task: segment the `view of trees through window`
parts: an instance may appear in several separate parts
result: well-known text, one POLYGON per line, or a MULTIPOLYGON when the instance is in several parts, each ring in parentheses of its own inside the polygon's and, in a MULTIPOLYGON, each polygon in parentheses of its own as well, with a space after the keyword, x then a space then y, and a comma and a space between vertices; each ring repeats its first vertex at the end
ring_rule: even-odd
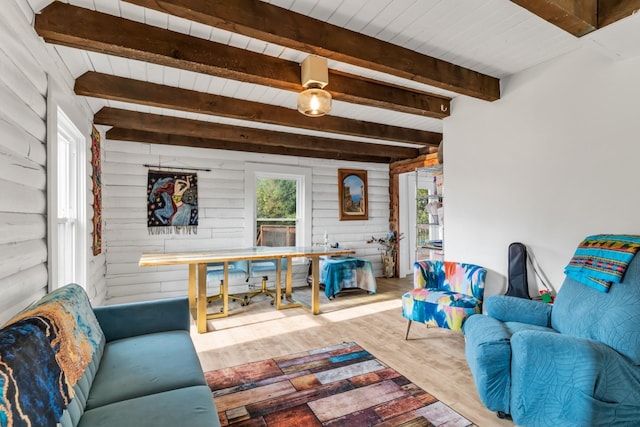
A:
POLYGON ((268 178, 258 178, 256 182, 256 210, 257 222, 256 245, 261 246, 296 246, 297 204, 297 181, 292 179, 268 178))
MULTIPOLYGON (((416 224, 427 224, 430 222, 428 213, 427 209, 428 199, 429 193, 427 189, 423 189, 419 188, 417 191, 417 196, 416 200, 417 204, 417 213, 416 224)), ((424 229, 420 228, 422 229, 417 230, 417 243, 422 244, 429 240, 429 236, 428 229, 424 229)))

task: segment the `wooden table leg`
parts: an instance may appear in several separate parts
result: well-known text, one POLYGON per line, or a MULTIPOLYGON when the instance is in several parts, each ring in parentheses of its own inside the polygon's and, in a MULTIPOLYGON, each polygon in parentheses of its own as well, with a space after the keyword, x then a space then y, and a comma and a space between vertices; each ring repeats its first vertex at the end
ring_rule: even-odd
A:
POLYGON ((312 303, 312 314, 319 314, 320 311, 319 306, 319 257, 315 255, 312 259, 312 293, 311 297, 312 303))
POLYGON ((197 320, 197 327, 198 333, 207 333, 207 315, 206 310, 207 306, 206 297, 206 285, 207 263, 201 263, 197 265, 198 272, 197 276, 197 320))

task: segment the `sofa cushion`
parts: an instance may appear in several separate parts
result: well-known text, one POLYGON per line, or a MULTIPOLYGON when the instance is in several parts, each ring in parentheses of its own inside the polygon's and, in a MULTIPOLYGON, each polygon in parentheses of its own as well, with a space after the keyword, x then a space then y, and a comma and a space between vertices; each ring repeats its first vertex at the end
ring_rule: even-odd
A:
POLYGON ((446 305, 455 307, 470 308, 475 308, 482 302, 472 296, 451 291, 420 288, 416 288, 405 293, 406 297, 411 297, 414 301, 442 305, 446 305))
POLYGON ((640 315, 640 256, 635 256, 629 265, 622 281, 611 285, 609 292, 603 293, 567 277, 564 282, 556 298, 551 317, 552 327, 561 333, 602 342, 629 358, 637 365, 640 365, 640 323, 637 319, 640 315))
POLYGON ((409 320, 421 322, 455 330, 460 331, 464 322, 468 317, 481 311, 481 301, 472 296, 444 290, 440 290, 421 288, 415 288, 403 294, 402 301, 403 316, 409 320))
POLYGON ((213 400, 212 393, 206 385, 201 385, 172 390, 122 401, 110 404, 86 411, 77 427, 175 427, 179 426, 198 427, 218 427, 220 424, 213 400))
POLYGON ((86 410, 116 402, 188 386, 206 384, 198 357, 188 332, 184 331, 168 331, 107 342, 100 365, 89 394, 86 410))

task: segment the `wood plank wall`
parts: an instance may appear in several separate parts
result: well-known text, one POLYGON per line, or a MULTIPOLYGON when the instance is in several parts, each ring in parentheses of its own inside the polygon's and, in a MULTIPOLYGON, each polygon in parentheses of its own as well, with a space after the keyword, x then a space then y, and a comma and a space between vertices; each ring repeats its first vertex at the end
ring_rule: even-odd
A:
MULTIPOLYGON (((244 235, 244 166, 248 162, 310 167, 313 175, 313 242, 320 243, 326 230, 332 242, 357 250, 357 255, 372 260, 377 274, 382 274, 377 246, 365 243, 371 236, 382 237, 388 231, 388 166, 361 163, 320 160, 130 143, 103 140, 103 253, 95 258, 89 253, 87 289, 94 304, 126 302, 186 294, 186 268, 174 267, 142 269, 136 264, 142 251, 196 250, 210 248, 238 247, 244 235), (146 163, 211 168, 211 172, 200 172, 200 226, 197 236, 148 236, 146 228, 146 163), (369 221, 338 221, 337 168, 368 170, 369 198, 369 221)), ((0 14, 0 183, 5 188, 0 196, 0 323, 4 322, 29 303, 47 293, 46 187, 46 132, 48 75, 61 82, 65 93, 61 95, 71 100, 89 118, 92 114, 85 101, 72 95, 73 77, 62 66, 53 47, 45 45, 32 29, 33 12, 23 0, 6 1, 0 14)), ((300 265, 295 268, 295 282, 304 282, 307 266, 300 265)), ((93 211, 90 205, 87 210, 89 220, 93 211)))
MULTIPOLYGON (((0 18, 0 184, 3 189, 0 193, 0 325, 31 302, 45 294, 48 290, 46 223, 47 177, 46 167, 47 105, 48 75, 54 76, 57 80, 68 82, 73 81, 67 71, 58 69, 48 50, 32 28, 33 13, 25 2, 4 1, 0 18)), ((89 276, 92 281, 90 295, 97 304, 103 299, 105 287, 104 272, 104 257, 90 257, 89 276)), ((71 97, 73 93, 69 86, 67 95, 71 97)), ((86 114, 91 116, 85 103, 86 114)), ((88 215, 92 215, 92 209, 88 208, 88 215)))
MULTIPOLYGON (((376 245, 365 243, 370 236, 382 237, 388 230, 389 201, 388 186, 388 165, 333 161, 193 148, 177 147, 106 140, 103 166, 104 234, 107 251, 107 268, 108 304, 186 295, 187 269, 181 266, 151 268, 138 266, 139 257, 143 251, 173 251, 214 249, 244 246, 245 227, 244 208, 244 179, 246 162, 281 165, 283 173, 290 166, 311 168, 313 185, 312 242, 322 243, 325 229, 331 242, 339 242, 341 247, 355 248, 358 255, 373 261, 378 276, 381 272, 380 260, 376 245), (147 169, 144 164, 191 168, 211 168, 210 172, 198 171, 199 225, 197 235, 149 235, 146 226, 146 201, 147 169), (368 170, 369 198, 369 221, 338 221, 338 168, 363 169, 368 170)), ((298 265, 294 270, 294 283, 305 283, 307 265, 298 265)), ((245 285, 231 289, 237 293, 247 289, 245 285)))

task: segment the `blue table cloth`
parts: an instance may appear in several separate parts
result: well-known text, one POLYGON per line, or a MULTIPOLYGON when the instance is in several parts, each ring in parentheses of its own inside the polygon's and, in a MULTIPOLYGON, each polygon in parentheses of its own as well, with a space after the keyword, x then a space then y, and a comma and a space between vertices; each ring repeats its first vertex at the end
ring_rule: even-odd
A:
POLYGON ((377 289, 376 281, 372 264, 369 260, 347 257, 341 257, 337 258, 320 258, 320 283, 324 285, 325 294, 330 300, 343 289, 358 288, 366 290, 371 294, 376 293, 377 289))

